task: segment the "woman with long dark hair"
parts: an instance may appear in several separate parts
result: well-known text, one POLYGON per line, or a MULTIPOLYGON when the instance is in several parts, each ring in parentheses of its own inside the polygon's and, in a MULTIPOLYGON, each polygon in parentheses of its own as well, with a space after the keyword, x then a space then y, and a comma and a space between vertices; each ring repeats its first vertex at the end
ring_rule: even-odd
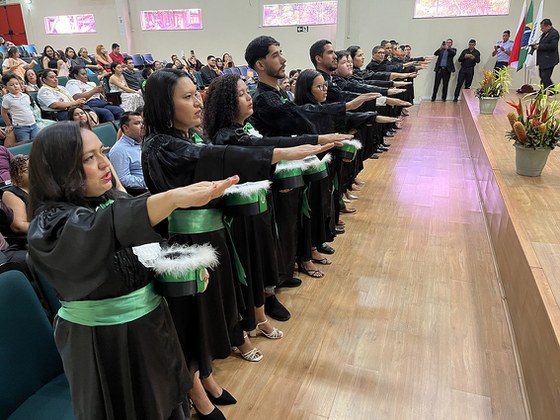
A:
MULTIPOLYGON (((242 325, 245 331, 259 332, 269 338, 282 338, 282 332, 275 329, 266 319, 264 309, 265 290, 268 296, 273 295, 274 289, 278 284, 278 273, 277 260, 279 251, 275 230, 276 225, 272 208, 272 194, 267 194, 268 208, 272 209, 253 216, 235 216, 232 223, 234 241, 247 275, 247 287, 242 287, 246 307, 242 314, 242 325)), ((229 74, 212 81, 205 97, 204 127, 206 136, 216 145, 233 145, 247 147, 270 145, 277 147, 288 147, 301 144, 323 144, 352 137, 341 135, 308 135, 293 137, 263 137, 245 122, 252 114, 252 101, 245 83, 238 74, 229 74)))
POLYGON ((141 245, 157 243, 162 239, 151 228, 176 209, 202 205, 221 195, 226 188, 237 182, 237 177, 221 182, 197 184, 148 197, 131 199, 112 189, 112 176, 102 143, 93 132, 81 128, 74 122, 64 122, 48 127, 39 134, 30 155, 31 209, 35 216, 29 228, 29 253, 38 270, 56 290, 62 305, 54 322, 55 338, 70 385, 74 412, 77 419, 185 419, 187 395, 192 383, 166 303, 153 290, 154 275, 141 245))
MULTIPOLYGON (((281 160, 299 159, 323 150, 320 146, 302 146, 286 149, 275 149, 271 146, 248 149, 232 146, 216 146, 205 143, 195 131, 202 124, 202 102, 195 85, 185 72, 173 69, 163 69, 153 74, 146 83, 144 115, 146 137, 143 143, 142 162, 146 184, 152 193, 161 192, 198 181, 218 179, 227 174, 238 174, 243 182, 264 180, 270 176, 271 165, 281 160)), ((222 217, 222 206, 218 201, 204 209, 175 212, 169 219, 170 242, 191 244, 210 243, 215 247, 221 257, 220 266, 211 272, 213 280, 205 294, 188 297, 168 298, 170 307, 189 367, 195 374, 194 387, 190 394, 200 418, 223 419, 223 414, 212 404, 231 404, 237 401, 219 386, 212 375, 212 360, 229 356, 233 346, 237 347, 245 359, 256 362, 262 359, 262 354, 255 348, 244 334, 239 322, 239 306, 243 306, 239 287, 244 280, 236 267, 237 279, 234 278, 233 258, 227 241, 225 228, 222 217)))

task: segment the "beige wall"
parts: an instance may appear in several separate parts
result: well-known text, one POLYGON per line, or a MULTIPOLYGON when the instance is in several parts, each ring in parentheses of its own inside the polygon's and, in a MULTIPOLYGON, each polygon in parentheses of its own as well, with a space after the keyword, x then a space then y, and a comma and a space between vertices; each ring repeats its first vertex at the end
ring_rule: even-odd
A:
MULTIPOLYGON (((59 49, 70 45, 76 48, 85 46, 92 52, 97 42, 109 47, 112 42, 118 42, 124 51, 144 53, 151 52, 156 58, 169 59, 171 54, 195 49, 202 62, 208 54, 220 55, 226 51, 232 54, 236 63, 243 63, 244 49, 250 40, 261 34, 271 35, 281 42, 288 64, 288 69, 309 67, 308 48, 316 39, 327 38, 332 40, 338 50, 353 44, 360 44, 368 54, 372 47, 384 37, 413 45, 413 55, 432 54, 444 38, 452 37, 459 51, 466 47, 468 39, 475 38, 483 57, 474 82, 480 79, 481 67, 491 68, 494 62, 490 55, 494 44, 501 36, 503 29, 509 29, 514 32, 519 19, 522 0, 512 0, 510 16, 471 18, 426 19, 412 19, 414 8, 414 0, 393 0, 387 3, 376 0, 339 0, 339 12, 338 25, 311 27, 309 33, 297 34, 295 27, 275 28, 261 28, 260 12, 264 0, 214 0, 210 2, 199 0, 162 0, 158 2, 151 0, 58 0, 54 1, 32 0, 31 6, 21 3, 27 28, 29 41, 41 47, 48 43, 59 49), (191 8, 203 8, 204 29, 200 31, 170 32, 145 32, 140 29, 139 14, 140 10, 191 8), (94 13, 98 30, 97 34, 44 35, 43 16, 76 13, 94 13), (119 27, 119 16, 124 19, 124 24, 119 27)), ((421 73, 416 83, 417 98, 431 96, 434 74, 431 68, 421 73)), ((544 14, 560 27, 560 2, 556 0, 547 0, 544 14)), ((514 87, 523 83, 522 71, 514 76, 514 87)), ((558 66, 553 76, 554 81, 560 82, 560 71, 558 66)), ((454 77, 450 84, 450 90, 455 87, 454 77)))

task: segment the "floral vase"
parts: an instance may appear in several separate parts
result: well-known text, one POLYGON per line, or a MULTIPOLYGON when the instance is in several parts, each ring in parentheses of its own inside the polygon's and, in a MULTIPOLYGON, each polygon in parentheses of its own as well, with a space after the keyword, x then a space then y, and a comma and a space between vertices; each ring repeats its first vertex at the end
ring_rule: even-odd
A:
POLYGON ((518 175, 534 177, 540 176, 549 156, 551 149, 547 148, 528 148, 521 145, 515 144, 516 154, 516 172, 518 175))

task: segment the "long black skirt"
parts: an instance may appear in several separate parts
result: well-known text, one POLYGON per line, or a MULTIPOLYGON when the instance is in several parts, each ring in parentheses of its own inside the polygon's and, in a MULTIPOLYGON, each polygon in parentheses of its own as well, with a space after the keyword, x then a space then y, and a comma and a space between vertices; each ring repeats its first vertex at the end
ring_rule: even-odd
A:
POLYGON ((174 411, 181 411, 180 405, 185 402, 187 393, 192 387, 191 375, 185 366, 171 317, 165 301, 152 312, 134 321, 118 325, 95 327, 83 326, 55 317, 55 341, 62 358, 65 372, 70 384, 75 417, 80 420, 84 419, 133 420, 137 419, 156 420, 167 420, 174 411))
POLYGON ((277 248, 276 229, 274 225, 271 212, 267 210, 266 212, 252 216, 238 216, 233 219, 232 230, 234 243, 246 275, 247 286, 241 285, 245 309, 241 311, 241 325, 245 331, 250 331, 256 328, 255 308, 264 305, 265 293, 265 286, 276 286, 278 282, 277 248))
POLYGON ((207 378, 212 372, 212 360, 227 358, 231 353, 231 348, 243 344, 243 332, 240 326, 239 312, 244 308, 240 284, 233 272, 231 256, 228 247, 225 228, 217 231, 198 234, 186 235, 172 235, 169 242, 189 245, 209 243, 216 249, 219 257, 219 264, 217 268, 209 271, 210 275, 208 287, 205 292, 194 296, 167 298, 171 312, 184 353, 188 368, 193 372, 199 371, 201 378, 207 378))

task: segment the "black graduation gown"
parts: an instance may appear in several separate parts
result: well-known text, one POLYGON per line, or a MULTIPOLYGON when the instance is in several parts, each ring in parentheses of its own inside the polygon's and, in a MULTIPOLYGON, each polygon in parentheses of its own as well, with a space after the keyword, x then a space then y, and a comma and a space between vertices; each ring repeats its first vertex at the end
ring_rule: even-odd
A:
MULTIPOLYGON (((163 300, 155 310, 134 321, 118 325, 91 327, 73 323, 56 316, 54 323, 56 345, 62 357, 65 372, 70 384, 74 411, 76 419, 147 419, 167 419, 183 402, 192 385, 191 373, 187 370, 175 329, 166 304, 163 300)), ((143 287, 153 280, 153 274, 139 262, 130 247, 161 240, 150 226, 146 209, 146 198, 118 200, 104 209, 94 210, 96 204, 104 203, 106 199, 91 202, 91 208, 67 204, 55 204, 43 209, 31 223, 29 230, 29 253, 37 268, 55 289, 61 300, 68 301, 105 299, 124 295, 143 287)))
MULTIPOLYGON (((243 329, 249 331, 257 327, 254 308, 264 305, 264 288, 268 286, 277 286, 279 280, 278 257, 280 246, 276 232, 276 226, 272 198, 272 194, 268 194, 268 210, 258 215, 250 216, 237 216, 233 218, 232 228, 233 240, 247 276, 247 286, 241 286, 246 307, 246 311, 242 311, 242 323, 243 329)), ((260 146, 290 147, 305 144, 317 144, 318 135, 305 135, 293 137, 257 137, 245 133, 241 127, 232 126, 220 129, 213 138, 213 143, 219 145, 234 145, 247 147, 260 146)))
MULTIPOLYGON (((212 372, 211 360, 228 357, 231 353, 231 347, 243 344, 243 332, 240 325, 239 313, 244 307, 239 283, 233 272, 231 255, 225 229, 217 231, 190 235, 178 234, 170 237, 170 242, 192 244, 201 244, 210 243, 217 251, 220 257, 219 266, 210 272, 210 280, 206 292, 189 297, 168 298, 170 308, 184 352, 187 363, 191 371, 199 370, 202 378, 208 377, 212 372)), ((273 147, 254 147, 249 150, 243 147, 196 144, 189 139, 165 135, 151 135, 143 141, 142 159, 143 171, 147 186, 152 193, 156 193, 202 181, 219 180, 238 174, 241 182, 258 181, 270 178, 273 147)), ((220 207, 220 201, 215 199, 209 207, 220 207)))

